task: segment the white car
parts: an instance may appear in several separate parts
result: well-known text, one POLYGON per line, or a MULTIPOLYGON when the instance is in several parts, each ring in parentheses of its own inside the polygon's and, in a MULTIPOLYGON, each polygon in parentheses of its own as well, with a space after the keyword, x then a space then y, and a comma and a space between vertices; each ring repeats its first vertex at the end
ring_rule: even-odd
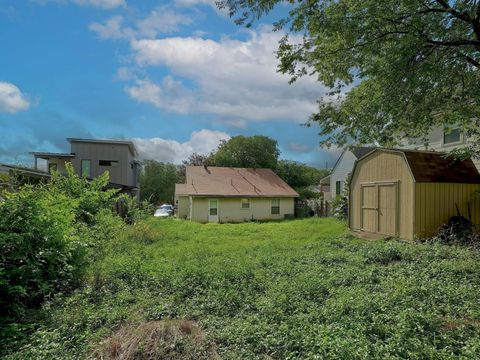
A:
POLYGON ((159 208, 155 211, 154 216, 155 217, 168 217, 172 215, 172 214, 168 209, 164 208, 159 208))

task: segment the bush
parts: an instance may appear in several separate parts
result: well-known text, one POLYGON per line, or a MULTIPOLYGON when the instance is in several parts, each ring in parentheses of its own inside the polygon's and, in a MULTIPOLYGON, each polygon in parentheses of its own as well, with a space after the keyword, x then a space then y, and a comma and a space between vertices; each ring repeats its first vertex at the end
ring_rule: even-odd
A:
POLYGON ((17 193, 7 193, 4 200, 0 205, 0 317, 2 323, 15 319, 22 318, 26 309, 37 307, 44 297, 55 291, 67 288, 79 278, 78 273, 80 269, 75 264, 82 262, 81 256, 82 252, 81 245, 75 235, 74 223, 76 202, 62 194, 54 194, 44 187, 35 188, 31 186, 27 186, 17 193))
POLYGON ((343 221, 348 219, 348 197, 340 195, 337 195, 331 202, 332 215, 336 218, 343 221))

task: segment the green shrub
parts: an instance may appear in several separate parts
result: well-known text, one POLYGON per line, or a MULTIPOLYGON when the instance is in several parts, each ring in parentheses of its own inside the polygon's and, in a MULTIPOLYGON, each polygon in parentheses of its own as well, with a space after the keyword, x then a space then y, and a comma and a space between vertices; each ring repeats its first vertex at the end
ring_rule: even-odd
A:
POLYGON ((45 296, 53 292, 69 286, 78 279, 76 263, 81 262, 81 245, 75 235, 74 223, 76 202, 62 194, 53 194, 44 187, 37 187, 27 186, 17 193, 7 193, 5 199, 0 205, 0 315, 2 322, 22 317, 26 308, 37 307, 45 296))

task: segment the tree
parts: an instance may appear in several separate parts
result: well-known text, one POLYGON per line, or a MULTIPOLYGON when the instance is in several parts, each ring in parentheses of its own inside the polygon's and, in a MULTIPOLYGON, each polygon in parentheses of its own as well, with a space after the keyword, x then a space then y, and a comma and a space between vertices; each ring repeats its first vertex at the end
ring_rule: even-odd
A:
MULTIPOLYGON (((319 103, 318 111, 311 116, 309 123, 316 122, 320 124, 324 144, 375 143, 388 146, 397 144, 402 138, 419 138, 425 141, 428 130, 446 125, 459 125, 473 141, 470 152, 480 155, 480 109, 478 105, 480 98, 480 2, 468 0, 335 0, 291 0, 289 14, 275 23, 275 28, 285 30, 286 34, 279 44, 279 71, 291 75, 292 82, 305 75, 313 75, 331 90, 319 103)), ((280 0, 221 0, 218 6, 229 9, 231 17, 237 15, 237 23, 251 26, 252 22, 271 10, 280 0)))
POLYGON ((173 204, 175 188, 175 183, 177 183, 177 168, 174 164, 166 163, 161 163, 154 160, 145 160, 143 171, 140 177, 140 185, 141 191, 140 191, 142 200, 148 200, 153 203, 166 202, 173 204))
POLYGON ((298 192, 304 197, 308 198, 315 197, 312 191, 308 189, 310 186, 319 184, 321 179, 327 175, 328 175, 328 170, 324 169, 318 169, 299 162, 288 160, 279 160, 275 170, 276 174, 280 177, 290 186, 298 192))
POLYGON ((250 137, 240 136, 236 136, 227 141, 223 140, 216 151, 208 158, 209 165, 216 166, 237 167, 266 168, 275 169, 277 164, 280 152, 277 141, 268 137, 256 135, 250 137))

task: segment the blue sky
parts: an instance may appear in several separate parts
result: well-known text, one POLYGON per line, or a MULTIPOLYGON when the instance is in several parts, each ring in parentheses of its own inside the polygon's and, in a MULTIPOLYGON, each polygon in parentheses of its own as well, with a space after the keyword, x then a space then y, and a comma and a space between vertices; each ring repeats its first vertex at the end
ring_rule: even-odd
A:
POLYGON ((339 152, 319 149, 318 128, 301 126, 315 109, 315 102, 326 90, 314 79, 304 79, 293 85, 288 85, 288 77, 277 73, 274 51, 282 34, 272 32, 268 21, 286 10, 280 6, 270 18, 264 19, 249 30, 235 25, 227 15, 214 7, 214 0, 137 1, 126 0, 0 0, 0 131, 0 162, 28 163, 30 151, 68 151, 67 137, 120 138, 134 139, 143 157, 178 163, 192 152, 208 152, 215 148, 220 140, 231 136, 262 134, 277 139, 282 152, 281 157, 320 166, 334 162, 339 152))

